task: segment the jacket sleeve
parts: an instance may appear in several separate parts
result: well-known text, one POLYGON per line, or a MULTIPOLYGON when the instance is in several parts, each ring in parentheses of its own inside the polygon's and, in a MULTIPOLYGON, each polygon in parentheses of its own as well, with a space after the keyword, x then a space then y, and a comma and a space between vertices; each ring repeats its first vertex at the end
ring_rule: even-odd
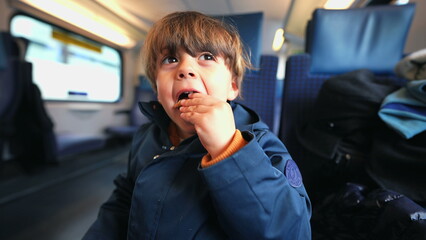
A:
POLYGON ((89 240, 100 239, 104 240, 115 239, 127 239, 127 230, 131 200, 133 188, 133 181, 125 174, 121 174, 113 181, 116 187, 111 196, 101 207, 96 220, 88 230, 82 240, 89 240))
POLYGON ((201 169, 200 170, 202 176, 208 186, 222 227, 231 239, 282 239, 301 240, 311 239, 311 231, 310 224, 311 208, 310 201, 301 180, 300 173, 283 144, 272 132, 267 131, 259 133, 255 136, 248 132, 243 132, 244 138, 248 141, 247 145, 228 158, 210 167, 201 169))

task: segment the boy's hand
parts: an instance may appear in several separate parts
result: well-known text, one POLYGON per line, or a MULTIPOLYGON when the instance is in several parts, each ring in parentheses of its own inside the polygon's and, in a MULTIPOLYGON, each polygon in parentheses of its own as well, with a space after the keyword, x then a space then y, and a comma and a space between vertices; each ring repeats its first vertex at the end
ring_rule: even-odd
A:
POLYGON ((182 118, 194 125, 195 129, 200 140, 203 145, 210 154, 212 158, 214 158, 223 152, 230 143, 236 130, 234 119, 233 112, 229 104, 214 97, 200 93, 194 93, 189 95, 189 99, 185 99, 181 101, 181 107, 179 108, 182 118))

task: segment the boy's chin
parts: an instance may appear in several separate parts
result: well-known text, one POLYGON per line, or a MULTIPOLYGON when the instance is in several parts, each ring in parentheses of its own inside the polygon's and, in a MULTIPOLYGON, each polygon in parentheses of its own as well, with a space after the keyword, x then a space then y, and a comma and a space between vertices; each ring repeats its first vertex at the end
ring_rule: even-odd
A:
POLYGON ((182 130, 189 133, 193 132, 195 135, 195 128, 193 124, 182 119, 182 120, 178 126, 182 130))
POLYGON ((178 127, 180 130, 180 135, 184 135, 183 136, 179 136, 183 139, 189 138, 190 137, 196 135, 195 127, 192 124, 188 123, 188 125, 182 126, 178 126, 178 127))

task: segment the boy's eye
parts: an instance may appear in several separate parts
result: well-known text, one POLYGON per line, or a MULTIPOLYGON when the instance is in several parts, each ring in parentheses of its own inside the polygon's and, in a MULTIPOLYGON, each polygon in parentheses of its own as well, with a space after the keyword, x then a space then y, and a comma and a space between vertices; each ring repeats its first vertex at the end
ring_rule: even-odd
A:
POLYGON ((201 60, 214 60, 214 56, 212 54, 208 53, 206 53, 202 54, 199 58, 201 60))
POLYGON ((177 58, 169 56, 169 57, 164 58, 162 62, 162 64, 170 64, 178 62, 177 58))

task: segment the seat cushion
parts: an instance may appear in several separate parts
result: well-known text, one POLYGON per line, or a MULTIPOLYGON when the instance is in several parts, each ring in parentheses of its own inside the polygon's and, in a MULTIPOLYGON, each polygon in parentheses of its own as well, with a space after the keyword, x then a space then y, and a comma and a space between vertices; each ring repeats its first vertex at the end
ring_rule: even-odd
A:
POLYGON ((69 155, 78 154, 90 151, 101 149, 105 144, 105 138, 98 136, 84 135, 72 134, 66 134, 62 135, 58 135, 56 136, 58 148, 57 153, 59 157, 63 157, 69 155))

